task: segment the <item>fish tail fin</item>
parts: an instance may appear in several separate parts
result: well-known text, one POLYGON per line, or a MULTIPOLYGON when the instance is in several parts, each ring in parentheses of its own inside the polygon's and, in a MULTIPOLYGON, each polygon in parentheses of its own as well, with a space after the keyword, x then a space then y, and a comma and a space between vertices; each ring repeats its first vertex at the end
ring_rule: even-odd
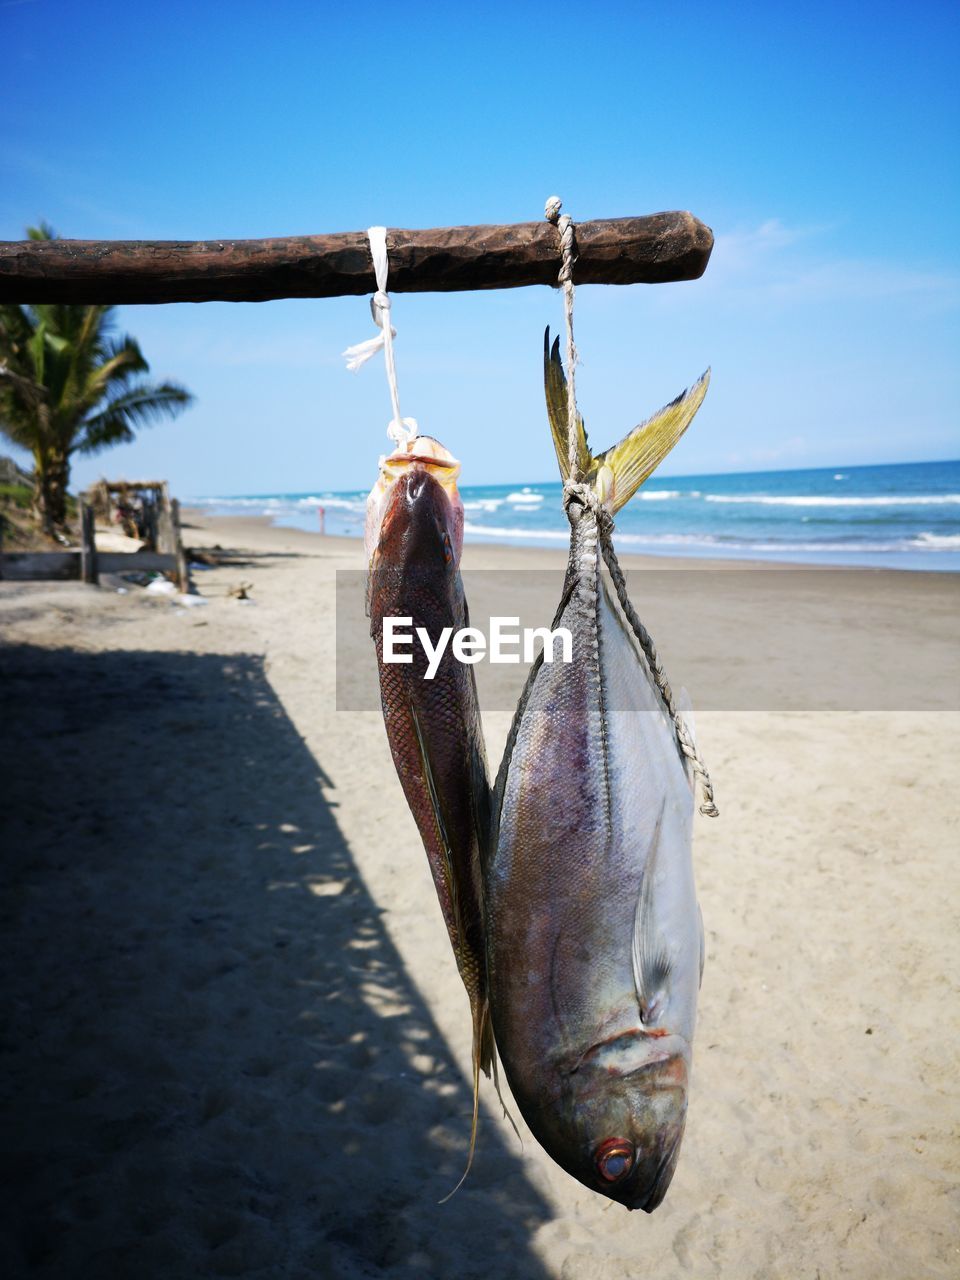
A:
POLYGON ((709 384, 710 374, 709 368, 694 385, 643 423, 637 426, 617 444, 598 456, 595 486, 614 514, 626 504, 682 437, 703 401, 709 384))
MULTIPOLYGON (((577 459, 581 479, 591 485, 613 514, 623 507, 673 448, 687 429, 705 397, 710 378, 709 368, 694 385, 646 421, 638 425, 618 443, 597 456, 591 455, 581 416, 577 418, 577 459)), ((563 480, 569 477, 569 448, 567 386, 559 351, 559 338, 550 349, 548 329, 545 340, 545 390, 552 434, 563 480)))
MULTIPOLYGON (((544 337, 544 382, 549 421, 562 479, 566 481, 569 476, 569 440, 567 386, 559 349, 559 337, 550 347, 550 330, 547 326, 544 337)), ((583 418, 577 414, 577 454, 579 475, 586 476, 593 460, 589 448, 583 418)))

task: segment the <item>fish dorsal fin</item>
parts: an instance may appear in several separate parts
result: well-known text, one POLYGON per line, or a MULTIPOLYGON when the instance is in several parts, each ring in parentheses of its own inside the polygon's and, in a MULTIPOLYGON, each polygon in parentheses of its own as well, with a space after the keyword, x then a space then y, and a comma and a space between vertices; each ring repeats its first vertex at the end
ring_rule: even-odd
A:
POLYGON ((663 815, 662 806, 644 868, 634 925, 632 956, 635 986, 639 1004, 641 1020, 645 1026, 656 1025, 664 1009, 666 984, 672 965, 671 955, 656 914, 656 884, 663 815))
MULTIPOLYGON (((559 337, 550 348, 550 331, 548 326, 544 337, 544 371, 545 393, 552 436, 562 477, 565 482, 569 475, 568 414, 567 383, 559 352, 559 337)), ((578 443, 578 464, 581 477, 586 478, 591 466, 592 460, 582 417, 578 414, 577 421, 578 443)))

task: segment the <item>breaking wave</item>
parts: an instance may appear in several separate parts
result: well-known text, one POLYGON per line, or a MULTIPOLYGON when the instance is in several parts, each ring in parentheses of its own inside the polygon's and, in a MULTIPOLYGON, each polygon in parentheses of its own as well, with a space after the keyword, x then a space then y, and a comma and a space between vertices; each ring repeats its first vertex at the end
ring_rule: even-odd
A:
POLYGON ((848 497, 805 495, 790 495, 778 496, 754 494, 705 494, 705 500, 713 503, 813 507, 871 507, 929 505, 960 505, 960 494, 930 495, 896 495, 848 497))

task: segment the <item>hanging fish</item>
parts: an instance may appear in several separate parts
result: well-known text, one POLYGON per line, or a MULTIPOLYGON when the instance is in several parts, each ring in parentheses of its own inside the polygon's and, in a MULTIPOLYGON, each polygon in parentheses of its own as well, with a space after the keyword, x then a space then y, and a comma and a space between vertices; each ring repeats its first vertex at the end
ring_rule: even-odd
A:
POLYGON ((482 910, 482 856, 489 841, 490 789, 473 667, 457 660, 448 646, 428 679, 430 664, 424 645, 415 642, 401 651, 412 660, 404 663, 384 662, 384 619, 406 618, 405 634, 424 628, 434 654, 444 628, 458 630, 470 624, 459 568, 465 515, 456 484, 461 465, 438 441, 420 435, 381 460, 379 475, 367 501, 368 609, 378 659, 383 716, 394 763, 423 842, 455 958, 470 1001, 473 1029, 473 1074, 474 1104, 468 1171, 475 1147, 480 1070, 489 1076, 493 1060, 493 1043, 486 989, 482 910))
MULTIPOLYGON (((601 532, 681 437, 705 396, 707 373, 696 385, 612 448, 594 458, 579 419, 575 455, 582 486, 569 495, 570 552, 562 598, 553 624, 573 633, 573 663, 535 663, 518 708, 495 786, 491 856, 486 878, 487 945, 490 997, 497 1047, 515 1099, 531 1130, 553 1159, 583 1184, 633 1209, 654 1210, 661 1202, 674 1172, 684 1126, 703 944, 691 854, 694 801, 692 781, 663 699, 602 567, 601 532)), ((556 343, 551 354, 548 333, 544 356, 549 419, 562 474, 568 478, 567 392, 556 343)))

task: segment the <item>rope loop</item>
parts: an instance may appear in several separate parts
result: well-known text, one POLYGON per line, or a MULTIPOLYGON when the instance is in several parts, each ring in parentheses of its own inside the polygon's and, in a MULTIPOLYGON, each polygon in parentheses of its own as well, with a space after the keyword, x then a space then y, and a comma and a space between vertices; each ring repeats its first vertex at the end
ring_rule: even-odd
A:
POLYGON ((401 416, 393 343, 396 333, 389 320, 392 303, 387 291, 388 265, 385 227, 376 226, 368 229, 368 239, 377 287, 370 299, 371 317, 380 331, 377 336, 347 348, 343 353, 350 371, 356 372, 380 350, 384 350, 386 371, 393 412, 387 431, 388 436, 398 446, 407 446, 418 434, 417 420, 401 416))

